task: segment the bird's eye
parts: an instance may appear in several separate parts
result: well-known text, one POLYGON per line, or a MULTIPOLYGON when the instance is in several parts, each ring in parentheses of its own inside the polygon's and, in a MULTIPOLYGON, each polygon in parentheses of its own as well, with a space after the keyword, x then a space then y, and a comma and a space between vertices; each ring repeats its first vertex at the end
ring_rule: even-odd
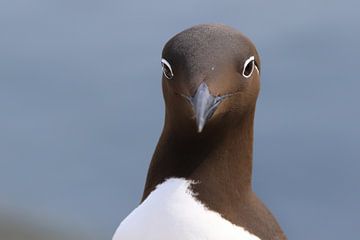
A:
POLYGON ((255 66, 255 60, 254 56, 252 56, 246 60, 244 64, 242 74, 245 78, 249 78, 252 74, 255 66))
POLYGON ((163 58, 162 58, 161 62, 162 68, 163 73, 166 78, 168 79, 172 79, 174 75, 170 64, 168 61, 163 58))

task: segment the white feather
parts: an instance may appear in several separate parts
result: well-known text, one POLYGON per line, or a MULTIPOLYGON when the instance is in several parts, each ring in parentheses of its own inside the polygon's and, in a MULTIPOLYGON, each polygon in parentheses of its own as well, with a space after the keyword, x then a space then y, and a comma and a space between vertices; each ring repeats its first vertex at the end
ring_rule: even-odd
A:
POLYGON ((161 184, 148 196, 146 200, 133 211, 120 225, 113 236, 113 240, 208 240, 261 240, 256 236, 251 234, 243 228, 233 224, 227 220, 221 217, 221 215, 208 209, 200 202, 195 198, 189 187, 194 182, 183 179, 175 178, 171 178, 161 184))

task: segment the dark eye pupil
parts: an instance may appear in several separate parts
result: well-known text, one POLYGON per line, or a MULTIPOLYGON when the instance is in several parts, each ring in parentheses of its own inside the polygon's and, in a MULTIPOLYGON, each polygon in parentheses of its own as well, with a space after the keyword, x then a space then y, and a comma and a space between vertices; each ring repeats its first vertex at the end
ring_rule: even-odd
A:
POLYGON ((162 63, 162 67, 164 75, 169 79, 171 79, 173 76, 172 72, 167 65, 163 64, 162 63))
POLYGON ((245 66, 244 73, 245 76, 249 76, 252 72, 254 65, 254 61, 251 61, 250 63, 245 66))
POLYGON ((165 75, 167 75, 169 78, 171 76, 171 72, 169 68, 165 65, 164 67, 164 71, 165 75))

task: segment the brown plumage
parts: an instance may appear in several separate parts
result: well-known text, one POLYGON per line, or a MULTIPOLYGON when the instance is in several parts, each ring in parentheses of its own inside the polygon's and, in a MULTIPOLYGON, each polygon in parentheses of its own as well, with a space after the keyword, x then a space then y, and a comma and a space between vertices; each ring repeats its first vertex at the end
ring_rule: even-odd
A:
POLYGON ((182 32, 170 39, 164 48, 162 57, 168 61, 171 66, 174 76, 170 79, 163 77, 162 83, 166 109, 164 128, 150 165, 142 201, 154 190, 156 186, 168 178, 179 177, 199 182, 192 187, 199 200, 210 209, 219 213, 226 219, 239 226, 243 227, 263 240, 286 239, 279 225, 270 212, 256 196, 252 189, 252 182, 253 130, 256 101, 260 87, 260 60, 255 47, 251 41, 235 29, 222 25, 198 25, 182 32), (199 131, 197 117, 196 97, 201 85, 205 92, 210 94, 209 101, 224 96, 214 109, 213 113, 206 115, 206 124, 199 131), (247 78, 243 75, 244 62, 254 55, 254 69, 251 76, 247 78))

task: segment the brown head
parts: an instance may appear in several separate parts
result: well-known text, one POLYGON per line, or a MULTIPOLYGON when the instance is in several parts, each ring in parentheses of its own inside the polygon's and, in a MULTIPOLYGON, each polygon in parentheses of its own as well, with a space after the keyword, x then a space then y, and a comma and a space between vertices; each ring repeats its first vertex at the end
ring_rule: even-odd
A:
POLYGON ((243 114, 254 109, 260 86, 260 60, 254 44, 240 32, 230 27, 222 25, 197 25, 176 35, 167 42, 162 53, 162 63, 163 71, 162 84, 166 108, 165 129, 174 132, 188 132, 201 134, 202 131, 220 126, 231 126, 237 122, 233 119, 240 119, 243 114))

